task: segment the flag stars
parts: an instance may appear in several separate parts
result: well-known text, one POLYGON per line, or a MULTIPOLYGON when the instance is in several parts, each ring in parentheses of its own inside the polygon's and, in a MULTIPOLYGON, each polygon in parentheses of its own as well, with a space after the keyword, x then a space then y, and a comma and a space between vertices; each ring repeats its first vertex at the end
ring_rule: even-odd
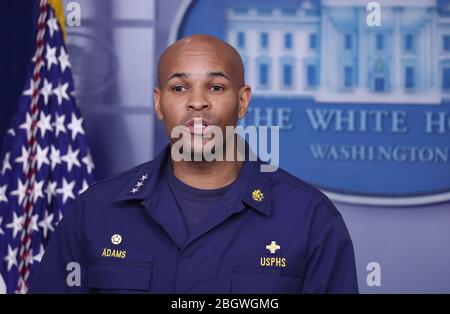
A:
POLYGON ((4 235, 5 234, 2 228, 1 227, 3 219, 3 217, 0 217, 0 235, 4 235))
POLYGON ((57 65, 58 63, 56 57, 56 51, 57 47, 53 47, 53 49, 48 43, 46 46, 46 52, 47 66, 47 70, 51 70, 50 69, 52 65, 53 64, 57 65))
POLYGON ((28 164, 28 150, 24 147, 26 146, 22 146, 21 151, 21 156, 17 157, 14 161, 17 163, 22 163, 22 170, 25 174, 28 164))
POLYGON ((61 47, 60 51, 60 55, 58 58, 58 59, 60 63, 61 71, 64 72, 66 68, 71 67, 71 65, 68 58, 68 54, 65 51, 64 47, 61 47))
POLYGON ((12 267, 13 266, 17 266, 17 256, 18 248, 12 249, 11 245, 8 244, 8 254, 4 257, 4 261, 7 262, 7 270, 10 271, 12 267))
POLYGON ((89 187, 89 185, 86 180, 83 180, 82 184, 82 188, 79 190, 79 194, 81 194, 86 191, 89 187))
POLYGON ((48 82, 49 81, 45 78, 44 77, 44 82, 40 92, 44 99, 44 104, 47 105, 48 105, 48 100, 52 93, 53 85, 52 83, 48 82))
POLYGON ((27 192, 27 186, 24 184, 22 182, 19 178, 18 180, 18 184, 17 189, 11 192, 10 195, 19 197, 18 198, 18 202, 20 206, 21 205, 25 196, 27 192))
POLYGON ((39 231, 37 222, 38 218, 38 215, 36 214, 31 217, 30 226, 32 231, 39 231))
POLYGON ((88 174, 92 174, 91 173, 94 167, 94 165, 90 154, 89 153, 84 157, 82 158, 82 162, 86 165, 88 174))
POLYGON ((78 134, 85 134, 84 130, 82 126, 83 120, 83 119, 81 116, 78 120, 74 113, 72 113, 72 118, 71 122, 67 125, 67 128, 71 130, 72 138, 74 141, 77 135, 78 134))
POLYGON ((1 172, 3 176, 5 174, 7 170, 12 170, 12 168, 10 162, 9 163, 11 153, 9 152, 8 151, 5 155, 2 166, 2 170, 1 172))
POLYGON ((50 161, 51 159, 51 167, 52 171, 53 171, 57 164, 61 164, 61 160, 60 151, 57 149, 52 145, 51 148, 50 161))
POLYGON ((66 133, 66 128, 64 124, 65 116, 65 115, 58 116, 60 115, 56 114, 56 120, 53 125, 54 125, 55 129, 56 136, 58 136, 60 132, 62 132, 66 133))
POLYGON ((69 100, 69 97, 67 93, 68 83, 65 83, 61 85, 61 82, 59 82, 58 86, 54 89, 53 90, 53 94, 55 94, 57 98, 58 104, 59 105, 61 105, 63 100, 63 99, 68 100, 69 100))
POLYGON ((22 123, 19 127, 20 129, 24 129, 26 131, 27 135, 27 139, 29 140, 31 136, 31 129, 32 121, 31 117, 29 113, 26 114, 26 119, 24 123, 22 123))
POLYGON ((81 165, 78 159, 79 149, 73 151, 71 146, 69 144, 67 153, 61 157, 61 160, 67 163, 67 167, 69 172, 70 172, 73 166, 80 167, 81 165))
POLYGON ((53 129, 50 122, 51 118, 51 117, 50 113, 47 117, 41 110, 40 115, 40 120, 38 121, 37 126, 39 129, 41 133, 41 137, 44 138, 47 130, 51 132, 53 129))
POLYGON ((40 245, 40 249, 38 254, 33 256, 31 260, 30 261, 31 264, 33 261, 39 262, 37 263, 40 263, 44 254, 45 250, 44 251, 44 247, 41 243, 40 245))
POLYGON ((15 137, 16 135, 16 133, 14 129, 12 128, 10 128, 7 132, 7 134, 12 135, 10 136, 15 137))
POLYGON ((41 181, 36 181, 34 184, 34 186, 31 193, 31 196, 33 200, 33 203, 35 203, 39 197, 44 198, 43 189, 44 182, 43 180, 41 181))
POLYGON ((51 230, 49 231, 54 231, 54 229, 52 225, 53 217, 54 219, 54 215, 53 213, 49 215, 47 210, 45 210, 44 216, 42 220, 39 223, 39 228, 40 226, 43 230, 43 235, 46 239, 49 232, 47 231, 51 230))
MULTIPOLYGON (((51 9, 44 24, 46 28, 46 35, 40 51, 36 55, 32 64, 37 71, 31 72, 24 82, 24 87, 21 91, 20 102, 29 109, 19 111, 13 128, 7 130, 5 152, 0 160, 0 211, 6 212, 0 216, 0 238, 9 243, 4 243, 2 261, 5 273, 10 271, 17 277, 17 269, 25 262, 24 267, 40 262, 44 254, 45 244, 55 231, 57 225, 62 216, 62 205, 73 199, 93 182, 92 174, 95 168, 84 137, 83 119, 78 112, 73 96, 72 67, 68 50, 60 40, 54 41, 60 34, 61 26, 51 9), (30 236, 40 234, 35 240, 41 243, 35 243, 23 253, 19 244, 27 232, 30 236), (25 205, 32 207, 33 211, 23 214, 25 205), (38 102, 31 104, 32 99, 38 102)), ((26 292, 28 287, 27 274, 21 273, 12 284, 20 283, 16 292, 26 292)))
POLYGON ((45 191, 47 195, 47 202, 50 204, 52 200, 52 197, 57 195, 56 194, 57 182, 51 181, 50 181, 47 186, 47 187, 45 191))
POLYGON ((6 228, 13 229, 13 238, 15 238, 17 234, 22 228, 24 222, 24 218, 23 216, 19 216, 15 213, 17 212, 13 212, 13 221, 5 226, 8 227, 6 228))
POLYGON ((62 188, 57 189, 57 193, 62 194, 63 199, 63 203, 66 203, 69 198, 70 198, 74 199, 75 197, 73 193, 74 185, 75 185, 75 181, 73 181, 69 183, 67 182, 66 178, 63 178, 62 188))
POLYGON ((37 145, 36 159, 37 163, 37 170, 39 171, 43 164, 47 164, 50 165, 50 163, 47 154, 48 156, 49 147, 41 148, 41 146, 39 145, 37 145))
POLYGON ((4 186, 0 186, 0 203, 3 202, 7 203, 8 201, 7 196, 6 198, 6 193, 7 185, 2 185, 4 186))
POLYGON ((58 32, 59 30, 58 22, 56 17, 52 15, 50 19, 48 19, 47 24, 50 34, 50 38, 52 38, 55 32, 58 32))
POLYGON ((61 221, 63 217, 63 213, 60 209, 60 211, 55 212, 59 215, 57 220, 55 222, 55 227, 57 227, 60 221, 61 221))
POLYGON ((34 83, 32 78, 30 81, 30 83, 29 88, 27 90, 23 91, 23 95, 28 96, 32 97, 31 96, 33 95, 34 87, 34 83))

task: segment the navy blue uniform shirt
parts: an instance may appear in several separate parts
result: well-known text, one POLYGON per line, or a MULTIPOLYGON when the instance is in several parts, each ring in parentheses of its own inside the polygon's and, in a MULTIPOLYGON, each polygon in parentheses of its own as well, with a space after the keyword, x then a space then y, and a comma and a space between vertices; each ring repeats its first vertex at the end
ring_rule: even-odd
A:
POLYGON ((345 224, 339 212, 322 192, 280 169, 275 172, 260 172, 261 161, 245 161, 238 177, 216 204, 189 234, 180 211, 166 180, 162 179, 163 165, 169 157, 169 146, 154 160, 141 165, 117 176, 96 183, 76 199, 59 224, 49 244, 39 267, 30 279, 30 293, 183 293, 358 293, 353 246, 345 224))
POLYGON ((168 182, 174 197, 180 210, 183 215, 189 234, 192 232, 196 225, 198 225, 206 215, 216 204, 228 189, 230 185, 216 189, 200 189, 192 187, 179 180, 173 173, 173 170, 169 161, 167 161, 167 164, 164 177, 168 182))

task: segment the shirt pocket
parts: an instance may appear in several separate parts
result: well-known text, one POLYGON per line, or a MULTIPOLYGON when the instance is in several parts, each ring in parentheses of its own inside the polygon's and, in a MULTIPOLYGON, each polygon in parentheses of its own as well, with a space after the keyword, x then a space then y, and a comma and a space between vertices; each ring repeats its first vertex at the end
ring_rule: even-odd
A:
POLYGON ((101 262, 97 261, 89 264, 87 271, 88 275, 87 282, 88 286, 93 293, 149 293, 151 286, 151 281, 153 265, 153 261, 119 262, 103 261, 101 262))
POLYGON ((289 268, 269 267, 261 267, 238 264, 233 266, 232 271, 231 292, 237 294, 245 293, 246 294, 297 294, 302 292, 304 276, 304 268, 305 261, 302 259, 296 261, 295 265, 290 265, 289 268))

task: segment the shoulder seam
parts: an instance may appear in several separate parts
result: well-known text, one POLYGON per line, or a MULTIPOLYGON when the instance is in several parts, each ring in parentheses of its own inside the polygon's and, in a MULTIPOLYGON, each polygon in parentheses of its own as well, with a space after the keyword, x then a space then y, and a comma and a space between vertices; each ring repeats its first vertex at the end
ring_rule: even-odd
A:
POLYGON ((328 203, 330 201, 323 192, 322 193, 319 189, 312 186, 314 189, 307 189, 299 186, 291 182, 285 180, 281 180, 274 178, 270 178, 274 181, 278 181, 276 182, 288 184, 299 190, 306 192, 309 192, 315 196, 328 203))
POLYGON ((106 183, 112 181, 120 179, 122 176, 129 173, 129 174, 133 174, 137 172, 138 172, 138 170, 130 171, 132 170, 128 171, 127 171, 121 174, 119 174, 110 178, 107 178, 96 182, 91 185, 90 188, 94 187, 94 186, 102 183, 106 183))
MULTIPOLYGON (((79 195, 78 197, 85 197, 98 185, 114 181, 119 180, 125 176, 126 175, 130 175, 130 176, 134 175, 139 172, 141 168, 145 163, 135 167, 118 174, 109 178, 106 178, 99 181, 95 182, 91 185, 89 187, 86 191, 79 195)), ((127 182, 129 181, 128 179, 127 182)))

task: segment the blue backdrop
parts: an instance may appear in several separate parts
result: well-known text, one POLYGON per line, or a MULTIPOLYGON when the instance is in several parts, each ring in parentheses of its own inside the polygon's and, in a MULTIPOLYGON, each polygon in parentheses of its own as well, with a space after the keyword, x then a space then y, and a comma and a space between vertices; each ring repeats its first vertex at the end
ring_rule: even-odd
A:
MULTIPOLYGON (((193 33, 210 33, 227 40, 239 49, 246 65, 246 74, 255 94, 248 117, 241 123, 282 125, 280 154, 282 167, 325 190, 342 213, 354 242, 360 291, 364 293, 397 292, 450 292, 450 253, 448 249, 450 209, 446 196, 449 190, 450 170, 448 157, 449 129, 439 132, 441 114, 448 125, 449 113, 446 85, 448 51, 450 43, 450 31, 444 22, 437 29, 436 18, 448 19, 448 1, 396 1, 404 9, 398 12, 388 6, 382 13, 382 28, 372 29, 363 26, 366 1, 346 1, 347 7, 336 8, 337 1, 328 1, 328 7, 319 1, 203 1, 167 0, 161 1, 81 0, 81 27, 68 27, 68 47, 73 69, 78 102, 85 120, 86 132, 96 168, 96 178, 101 179, 151 159, 167 141, 164 129, 154 117, 152 95, 157 60, 161 52, 176 38, 193 33), (373 111, 384 117, 378 126, 373 113, 365 128, 360 119, 364 112, 373 111), (373 264, 380 267, 380 285, 372 285, 373 264), (384 159, 368 158, 369 146, 376 150, 384 159), (351 150, 366 149, 365 159, 351 150), (390 160, 380 152, 380 147, 389 150, 390 160), (353 114, 358 117, 352 129, 350 121, 353 114), (330 122, 321 129, 319 119, 330 122), (410 156, 415 148, 415 160, 410 156)), ((5 45, 0 57, 1 81, 0 132, 4 133, 23 87, 34 38, 32 9, 16 1, 7 1, 0 20, 5 45)))

